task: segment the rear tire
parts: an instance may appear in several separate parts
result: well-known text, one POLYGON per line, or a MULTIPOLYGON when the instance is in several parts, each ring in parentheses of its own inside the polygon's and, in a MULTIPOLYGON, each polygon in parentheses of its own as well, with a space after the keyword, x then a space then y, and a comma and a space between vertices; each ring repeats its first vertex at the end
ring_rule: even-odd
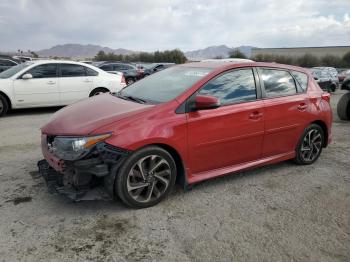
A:
POLYGON ((337 113, 340 119, 343 120, 350 120, 350 93, 345 93, 340 99, 338 102, 337 109, 337 113))
POLYGON ((108 89, 104 88, 98 88, 94 89, 90 94, 90 97, 104 93, 110 92, 108 89))
POLYGON ((165 150, 156 146, 149 146, 133 153, 123 164, 118 172, 114 187, 115 192, 124 203, 129 206, 135 208, 144 208, 156 205, 158 203, 164 199, 172 190, 175 183, 177 171, 175 162, 171 155, 165 150))
POLYGON ((337 85, 333 84, 330 86, 331 92, 335 92, 336 90, 336 86, 337 85))
POLYGON ((135 83, 135 79, 133 78, 126 78, 126 83, 127 85, 131 85, 131 84, 135 83))
POLYGON ((4 96, 0 94, 0 117, 5 116, 7 113, 9 108, 9 104, 6 98, 5 96, 4 98, 4 96))
POLYGON ((318 124, 312 124, 306 128, 300 138, 298 144, 296 148, 296 155, 294 159, 294 162, 301 165, 308 165, 314 163, 319 157, 322 151, 325 139, 323 130, 318 124))

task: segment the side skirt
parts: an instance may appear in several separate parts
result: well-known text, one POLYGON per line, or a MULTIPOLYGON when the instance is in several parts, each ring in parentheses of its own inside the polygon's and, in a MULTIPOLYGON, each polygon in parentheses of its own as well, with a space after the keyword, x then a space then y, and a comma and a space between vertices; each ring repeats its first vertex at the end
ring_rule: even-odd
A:
POLYGON ((295 152, 293 151, 294 152, 290 152, 277 155, 260 159, 257 160, 235 165, 208 171, 192 174, 192 176, 188 178, 188 183, 191 184, 197 183, 208 179, 226 175, 236 172, 241 171, 255 167, 263 166, 269 164, 277 163, 286 160, 291 159, 295 157, 295 152))

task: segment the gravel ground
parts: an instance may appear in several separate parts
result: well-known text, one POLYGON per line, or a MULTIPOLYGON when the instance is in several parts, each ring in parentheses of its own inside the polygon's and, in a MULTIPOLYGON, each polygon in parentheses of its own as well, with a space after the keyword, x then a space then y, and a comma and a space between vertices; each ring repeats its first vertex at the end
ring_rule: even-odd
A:
MULTIPOLYGON (((177 261, 350 261, 350 122, 342 122, 335 115, 333 129, 333 143, 324 150, 319 160, 311 166, 297 166, 289 161, 266 167, 204 182, 187 192, 177 187, 170 197, 158 205, 149 209, 135 210, 127 208, 120 202, 89 201, 76 203, 69 202, 62 197, 49 195, 42 178, 38 176, 36 162, 41 159, 39 129, 57 108, 14 111, 0 121, 0 261, 177 261)), ((340 96, 340 92, 332 96, 332 104, 334 108, 340 96)))

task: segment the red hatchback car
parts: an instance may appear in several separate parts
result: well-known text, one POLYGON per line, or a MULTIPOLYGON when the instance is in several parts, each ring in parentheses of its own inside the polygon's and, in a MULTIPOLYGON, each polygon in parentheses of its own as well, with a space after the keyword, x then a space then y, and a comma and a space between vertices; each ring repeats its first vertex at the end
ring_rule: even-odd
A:
POLYGON ((103 189, 112 197, 116 195, 127 205, 140 208, 155 205, 168 195, 176 181, 186 187, 203 180, 255 167, 290 159, 294 159, 297 164, 310 164, 316 161, 324 147, 330 143, 332 117, 329 94, 322 91, 308 71, 298 67, 269 63, 255 63, 201 62, 181 65, 169 68, 133 84, 114 95, 104 94, 87 99, 66 107, 54 114, 50 122, 42 128, 42 149, 45 160, 39 161, 39 169, 46 180, 50 190, 61 193, 75 200, 82 199, 90 190, 103 189))

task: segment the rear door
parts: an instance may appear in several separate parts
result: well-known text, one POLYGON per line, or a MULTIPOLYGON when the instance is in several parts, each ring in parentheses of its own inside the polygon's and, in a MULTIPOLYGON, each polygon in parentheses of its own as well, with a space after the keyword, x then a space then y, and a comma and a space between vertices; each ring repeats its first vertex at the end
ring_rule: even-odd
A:
POLYGON ((88 98, 93 88, 93 82, 92 77, 87 75, 87 71, 86 67, 81 65, 75 64, 60 64, 59 86, 60 94, 60 100, 62 105, 70 104, 77 101, 81 99, 88 98))
POLYGON ((199 90, 197 94, 206 95, 210 95, 220 99, 222 106, 216 109, 204 110, 196 111, 188 113, 188 152, 192 168, 191 172, 195 174, 219 168, 222 168, 258 159, 261 155, 264 129, 264 114, 263 103, 260 99, 260 93, 256 88, 256 80, 254 76, 254 72, 252 68, 238 69, 224 73, 210 81, 199 90))
POLYGON ((309 103, 306 93, 301 86, 288 70, 269 68, 259 68, 260 81, 262 85, 262 93, 265 110, 265 134, 263 146, 263 157, 275 156, 276 155, 295 152, 297 142, 306 124, 307 124, 309 103))
POLYGON ((14 80, 14 84, 15 102, 17 107, 38 106, 48 106, 59 105, 60 103, 58 85, 58 68, 57 64, 53 63, 49 63, 36 66, 30 69, 23 74, 17 79, 14 80), (22 76, 28 73, 34 77, 31 79, 21 79, 22 76))

